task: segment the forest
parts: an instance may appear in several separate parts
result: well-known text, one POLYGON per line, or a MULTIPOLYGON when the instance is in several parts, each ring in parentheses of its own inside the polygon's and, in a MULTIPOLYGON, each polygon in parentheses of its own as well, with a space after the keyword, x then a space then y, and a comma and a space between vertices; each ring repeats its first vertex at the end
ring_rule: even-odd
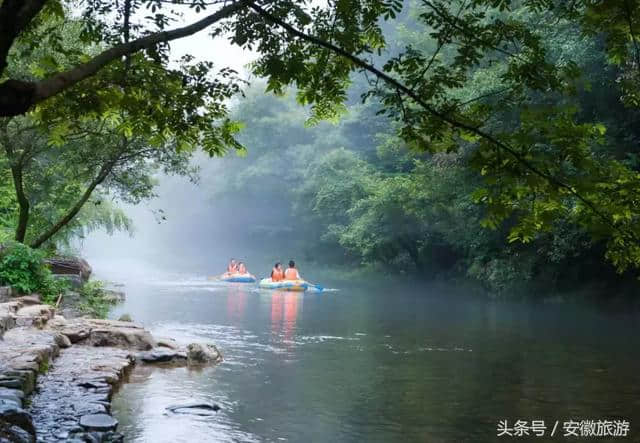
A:
POLYGON ((337 267, 411 276, 421 279, 466 279, 497 295, 525 288, 560 290, 595 284, 603 291, 635 283, 640 265, 640 163, 636 122, 640 103, 640 4, 634 1, 472 0, 454 1, 336 0, 321 7, 300 1, 230 2, 135 0, 113 1, 6 0, 0 5, 2 80, 0 84, 0 242, 42 250, 44 255, 68 251, 73 241, 96 229, 130 229, 130 221, 121 204, 135 204, 155 198, 158 173, 193 178, 220 204, 240 198, 259 213, 249 231, 266 248, 283 240, 305 260, 337 267), (213 37, 255 52, 248 80, 216 58, 201 60, 187 54, 176 61, 170 51, 172 41, 206 29, 213 37), (195 22, 179 28, 180 7, 198 14, 195 22))

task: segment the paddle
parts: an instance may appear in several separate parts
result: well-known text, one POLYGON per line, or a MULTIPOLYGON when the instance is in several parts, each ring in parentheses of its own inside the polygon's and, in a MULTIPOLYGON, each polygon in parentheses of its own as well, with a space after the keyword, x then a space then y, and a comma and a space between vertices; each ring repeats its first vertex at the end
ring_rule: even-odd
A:
POLYGON ((318 291, 316 292, 321 292, 325 289, 322 286, 313 284, 307 282, 308 288, 308 289, 312 289, 318 291))

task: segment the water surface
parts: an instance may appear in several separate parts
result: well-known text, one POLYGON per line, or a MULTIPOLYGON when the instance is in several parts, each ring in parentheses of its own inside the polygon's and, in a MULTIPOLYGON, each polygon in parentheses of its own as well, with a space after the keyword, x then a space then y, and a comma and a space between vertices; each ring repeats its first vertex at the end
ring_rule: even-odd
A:
POLYGON ((417 441, 454 442, 512 441, 495 437, 498 420, 544 420, 550 425, 556 420, 606 419, 623 418, 631 421, 631 429, 640 424, 640 368, 637 312, 629 309, 522 303, 501 303, 468 296, 446 287, 384 286, 355 287, 344 284, 340 291, 321 294, 261 291, 250 285, 225 285, 194 276, 178 276, 153 280, 138 278, 126 283, 127 301, 112 314, 116 317, 125 311, 160 336, 172 336, 182 342, 209 341, 216 343, 226 359, 217 367, 200 370, 138 368, 116 397, 112 408, 130 442, 284 441, 303 442, 417 441), (167 413, 166 406, 196 400, 218 403, 223 410, 209 417, 167 413))

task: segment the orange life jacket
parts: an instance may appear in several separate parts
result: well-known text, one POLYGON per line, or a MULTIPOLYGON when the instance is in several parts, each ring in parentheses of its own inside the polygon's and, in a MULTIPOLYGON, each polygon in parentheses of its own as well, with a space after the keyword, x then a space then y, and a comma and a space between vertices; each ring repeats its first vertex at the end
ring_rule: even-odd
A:
POLYGON ((273 282, 282 281, 284 278, 284 272, 276 268, 273 268, 271 274, 271 278, 273 282))
POLYGON ((284 274, 285 281, 286 280, 295 280, 300 279, 299 274, 296 268, 287 268, 284 274))

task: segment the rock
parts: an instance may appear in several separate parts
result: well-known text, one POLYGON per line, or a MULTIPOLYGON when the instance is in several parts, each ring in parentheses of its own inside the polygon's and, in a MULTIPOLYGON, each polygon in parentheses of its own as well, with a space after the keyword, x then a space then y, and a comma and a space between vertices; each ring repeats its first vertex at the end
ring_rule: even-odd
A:
POLYGON ((84 428, 88 430, 101 431, 111 431, 117 429, 118 421, 109 415, 105 414, 91 414, 89 415, 85 415, 80 418, 80 425, 84 428))
POLYGON ((0 286, 0 302, 2 302, 8 300, 15 295, 15 290, 10 286, 0 286))
POLYGON ((70 275, 77 276, 85 282, 88 280, 92 272, 91 267, 86 260, 78 257, 68 257, 56 256, 44 260, 53 274, 62 275, 70 275))
POLYGON ((49 305, 38 304, 22 307, 16 312, 16 324, 19 326, 34 326, 40 328, 44 326, 48 321, 54 317, 55 310, 56 309, 49 305))
POLYGON ((0 388, 5 388, 18 389, 22 390, 23 384, 22 380, 18 378, 14 377, 0 377, 0 388))
POLYGON ((64 440, 68 439, 69 435, 69 432, 65 431, 62 431, 55 434, 55 437, 61 440, 64 440))
POLYGON ((18 399, 6 399, 0 398, 0 408, 22 408, 22 402, 18 399))
POLYGON ((35 385, 36 379, 35 372, 30 370, 12 370, 4 372, 5 376, 14 377, 20 380, 22 385, 21 390, 27 395, 31 393, 35 389, 35 385))
POLYGON ((203 364, 218 363, 222 361, 222 357, 216 346, 211 344, 192 343, 188 345, 187 350, 188 364, 203 364))
POLYGON ((133 321, 132 317, 128 314, 124 314, 119 317, 118 321, 127 322, 133 322, 133 321))
MULTIPOLYGON (((122 327, 118 325, 107 325, 104 327, 98 327, 90 331, 88 340, 88 344, 95 346, 106 346, 117 347, 126 349, 145 350, 151 350, 155 345, 155 341, 149 332, 140 327, 122 327)), ((130 325, 125 322, 113 322, 116 323, 130 325)))
POLYGON ((72 344, 70 338, 66 335, 59 333, 55 335, 54 340, 57 345, 61 348, 64 349, 69 348, 72 344))
POLYGON ((24 393, 21 391, 16 389, 0 388, 0 396, 7 396, 14 397, 22 399, 24 398, 24 393))
POLYGON ((7 405, 0 404, 0 422, 2 422, 17 426, 35 437, 35 431, 30 414, 29 414, 21 408, 7 405))
POLYGON ((72 344, 80 342, 84 340, 89 337, 89 330, 80 327, 78 328, 68 328, 61 330, 61 333, 67 337, 72 344))
POLYGON ((37 294, 30 294, 32 295, 27 295, 13 298, 13 301, 20 303, 23 306, 37 305, 42 304, 41 301, 40 296, 37 294))
POLYGON ((3 429, 3 425, 0 418, 0 442, 15 443, 35 443, 35 437, 31 434, 25 430, 15 425, 10 425, 3 429), (9 439, 5 440, 2 435, 7 435, 9 439))
POLYGON ((168 338, 161 337, 163 338, 156 338, 156 345, 159 347, 163 347, 175 350, 178 349, 178 346, 174 339, 168 338))
POLYGON ((153 363, 170 362, 178 360, 186 360, 188 355, 184 352, 174 350, 164 349, 159 349, 157 348, 150 351, 138 354, 137 358, 141 361, 148 363, 153 363))
MULTIPOLYGON (((0 393, 0 403, 5 402, 13 403, 19 407, 23 407, 23 403, 22 398, 15 395, 5 394, 0 393)), ((23 391, 19 391, 17 392, 21 392, 23 391)))
POLYGON ((183 413, 196 415, 200 415, 204 416, 211 415, 221 409, 217 404, 199 403, 189 403, 185 404, 174 405, 166 407, 166 410, 170 411, 174 413, 183 413))

